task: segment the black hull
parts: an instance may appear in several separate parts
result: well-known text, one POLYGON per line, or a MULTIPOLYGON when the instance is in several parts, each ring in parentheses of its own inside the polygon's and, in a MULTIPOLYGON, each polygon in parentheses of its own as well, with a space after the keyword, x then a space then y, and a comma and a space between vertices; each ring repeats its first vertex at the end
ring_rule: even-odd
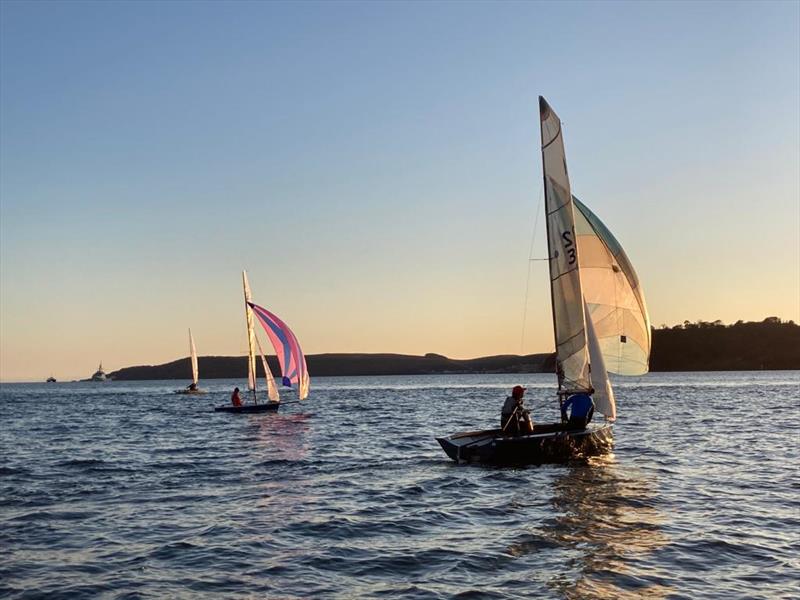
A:
POLYGON ((449 437, 437 439, 447 455, 456 462, 475 462, 504 465, 541 464, 546 463, 563 462, 576 458, 604 454, 610 451, 613 446, 612 426, 608 424, 589 425, 585 430, 566 430, 560 425, 537 425, 533 434, 516 436, 505 435, 499 430, 481 431, 455 434, 449 437))
POLYGON ((188 395, 197 395, 208 394, 207 390, 200 389, 192 391, 183 389, 185 390, 175 390, 174 392, 175 394, 188 395))
POLYGON ((250 404, 237 407, 236 406, 228 405, 218 406, 214 408, 215 412, 235 413, 239 414, 244 413, 250 414, 251 413, 259 413, 275 411, 279 408, 280 404, 279 402, 268 402, 270 403, 254 404, 250 404))

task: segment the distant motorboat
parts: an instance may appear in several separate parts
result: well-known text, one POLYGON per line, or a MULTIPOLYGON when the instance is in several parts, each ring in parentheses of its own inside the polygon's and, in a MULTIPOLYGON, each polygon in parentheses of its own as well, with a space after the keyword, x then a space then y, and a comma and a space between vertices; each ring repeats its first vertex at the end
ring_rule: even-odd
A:
POLYGON ((102 362, 99 365, 98 370, 91 376, 90 381, 95 382, 102 382, 107 381, 107 376, 103 369, 102 362))

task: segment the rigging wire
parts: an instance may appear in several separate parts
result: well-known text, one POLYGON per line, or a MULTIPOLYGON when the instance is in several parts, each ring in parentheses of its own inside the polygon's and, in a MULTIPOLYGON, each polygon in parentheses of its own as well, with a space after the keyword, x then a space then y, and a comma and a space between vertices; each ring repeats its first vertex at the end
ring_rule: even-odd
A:
POLYGON ((531 262, 542 260, 550 260, 548 259, 536 259, 532 257, 535 240, 538 227, 539 218, 543 208, 542 196, 544 187, 540 184, 538 198, 537 209, 529 248, 528 259, 526 263, 527 271, 526 283, 522 322, 522 328, 520 346, 520 355, 524 355, 524 349, 529 292, 531 273, 531 262))

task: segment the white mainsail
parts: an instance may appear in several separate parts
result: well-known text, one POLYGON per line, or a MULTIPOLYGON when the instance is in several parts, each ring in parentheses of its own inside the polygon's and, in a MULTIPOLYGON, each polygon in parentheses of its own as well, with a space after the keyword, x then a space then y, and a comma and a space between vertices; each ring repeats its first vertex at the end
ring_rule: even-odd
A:
POLYGON ((192 374, 192 380, 196 387, 198 383, 199 377, 198 361, 196 349, 194 340, 190 328, 189 330, 190 351, 192 374))
POLYGON ((564 386, 567 391, 588 391, 591 387, 587 342, 580 271, 579 250, 576 239, 571 190, 566 164, 560 119, 540 95, 541 137, 550 274, 556 353, 564 378, 564 386))
POLYGON ((265 377, 269 399, 273 402, 278 402, 280 401, 278 389, 275 383, 274 378, 269 367, 262 347, 260 341, 256 335, 255 340, 258 348, 265 373, 265 377))
POLYGON ((633 267, 619 242, 595 214, 573 196, 581 280, 583 293, 605 363, 610 372, 625 375, 642 375, 648 371, 651 342, 651 329, 643 291, 633 267))
POLYGON ((249 304, 251 301, 251 294, 246 272, 244 270, 242 274, 245 305, 248 343, 248 383, 249 389, 253 394, 254 400, 256 396, 255 344, 254 321, 253 314, 249 304))

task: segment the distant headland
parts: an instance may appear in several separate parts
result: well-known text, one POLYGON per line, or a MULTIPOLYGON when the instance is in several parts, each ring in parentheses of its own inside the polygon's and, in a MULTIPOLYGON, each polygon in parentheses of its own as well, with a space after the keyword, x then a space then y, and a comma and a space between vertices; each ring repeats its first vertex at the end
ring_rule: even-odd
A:
MULTIPOLYGON (((397 354, 327 353, 306 356, 309 372, 314 376, 418 375, 429 374, 506 373, 547 372, 554 370, 554 355, 550 353, 525 355, 502 355, 463 360, 452 359, 436 354, 427 354, 423 356, 397 354)), ((124 368, 109 375, 114 380, 185 379, 190 376, 187 357, 164 364, 153 366, 139 366, 124 368)), ((198 360, 201 379, 245 377, 247 372, 247 357, 200 356, 198 360)), ((280 373, 277 357, 269 355, 268 362, 273 373, 280 373)), ((258 377, 263 376, 263 369, 259 361, 257 365, 258 377)))
MULTIPOLYGON (((760 322, 737 322, 728 326, 719 321, 710 322, 702 321, 654 329, 651 357, 651 371, 779 370, 800 369, 800 326, 791 321, 784 322, 775 316, 760 322)), ((420 375, 426 374, 521 373, 554 372, 555 362, 554 354, 502 355, 462 360, 449 358, 438 354, 427 354, 423 356, 385 353, 376 354, 355 353, 325 353, 306 356, 310 373, 317 376, 420 375)), ((122 380, 184 379, 190 378, 187 357, 160 365, 127 367, 108 374, 109 379, 122 380)), ((243 377, 247 370, 246 357, 203 356, 198 359, 201 379, 243 377)), ((267 360, 274 373, 279 372, 277 358, 271 355, 267 360)), ((259 377, 264 374, 259 364, 259 377)))

